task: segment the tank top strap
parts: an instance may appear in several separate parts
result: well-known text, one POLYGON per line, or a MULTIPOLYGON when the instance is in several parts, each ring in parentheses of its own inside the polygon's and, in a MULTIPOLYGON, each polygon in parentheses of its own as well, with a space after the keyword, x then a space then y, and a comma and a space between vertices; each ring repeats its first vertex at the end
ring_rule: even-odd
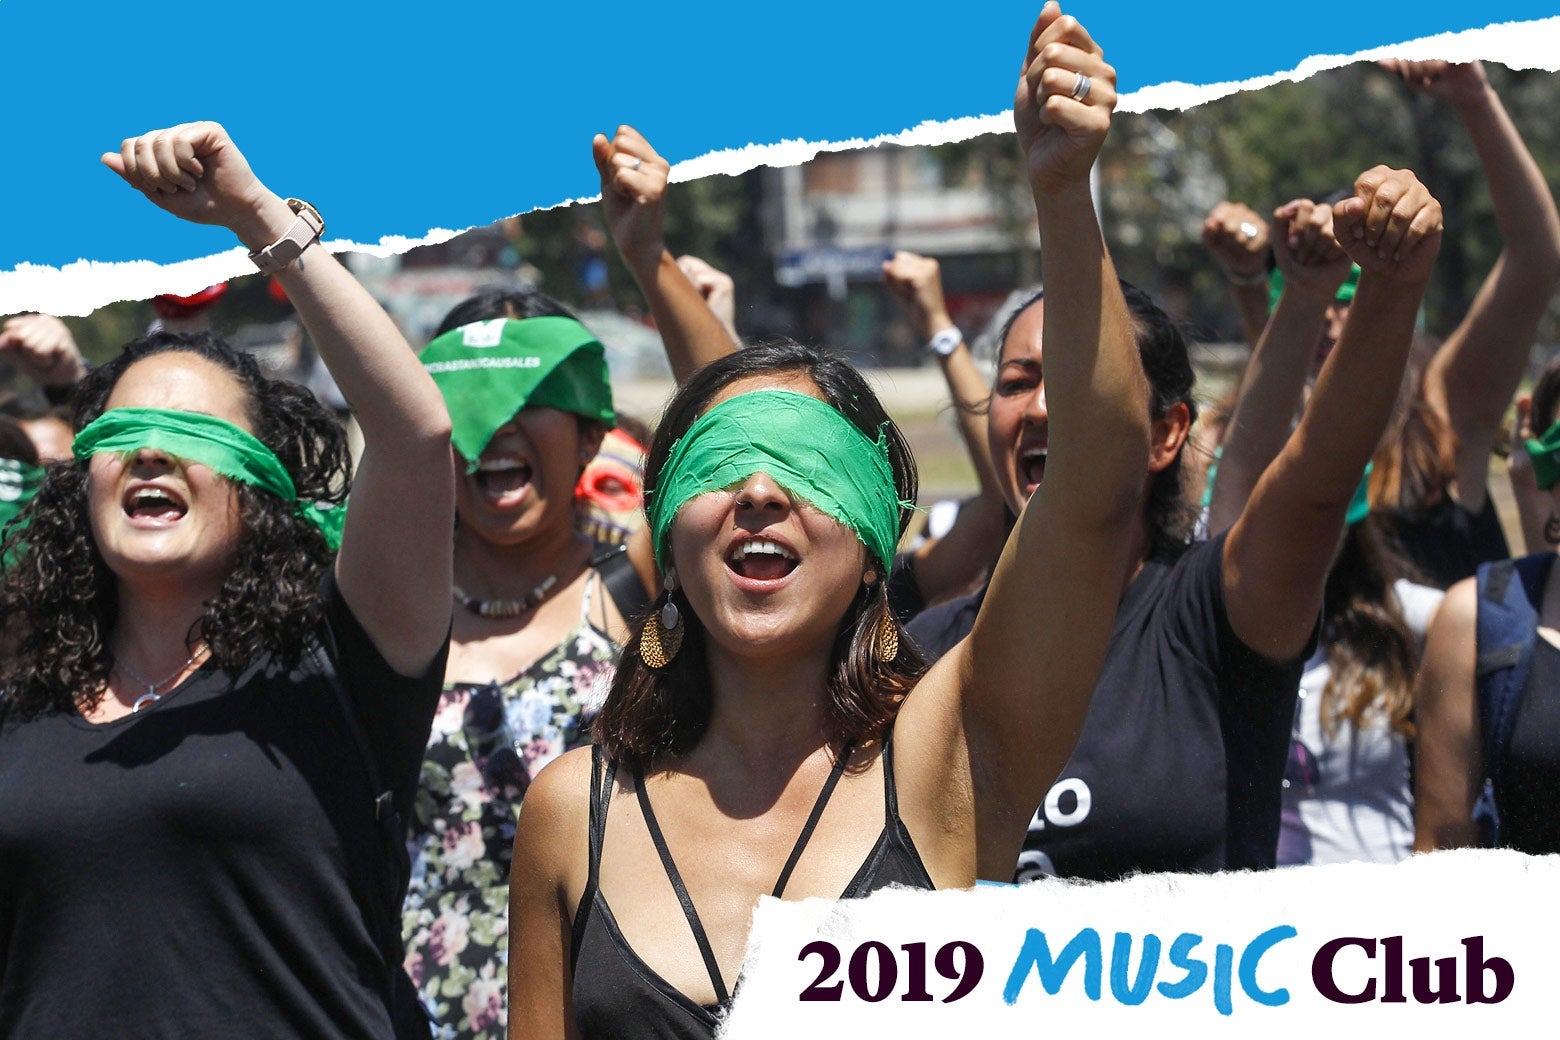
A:
POLYGON ((572 933, 571 963, 577 959, 583 935, 599 886, 599 871, 604 842, 606 820, 618 765, 617 759, 607 762, 604 750, 600 744, 592 744, 592 757, 588 846, 588 869, 587 882, 576 910, 572 933))
POLYGON ((584 624, 589 622, 593 598, 602 581, 600 573, 593 567, 588 567, 589 574, 581 603, 580 622, 584 624))
POLYGON ((854 749, 854 744, 848 744, 839 754, 789 857, 778 878, 772 892, 773 897, 780 899, 791 875, 812 835, 854 749))
POLYGON ((900 823, 896 784, 893 767, 892 728, 885 734, 883 755, 885 796, 885 825, 897 827, 900 823))
POLYGON ((717 960, 695 907, 672 857, 652 808, 646 791, 642 769, 635 765, 634 772, 636 793, 647 828, 678 899, 704 962, 719 1004, 724 1005, 729 1002, 729 993, 724 983, 717 960))
MULTIPOLYGON (((642 770, 636 765, 634 772, 636 792, 643 816, 666 873, 678 898, 704 962, 719 1004, 726 1005, 730 998, 704 927, 673 859, 646 792, 642 770)), ((775 885, 773 895, 779 898, 811 836, 854 750, 853 744, 846 746, 837 757, 807 820, 775 885)))

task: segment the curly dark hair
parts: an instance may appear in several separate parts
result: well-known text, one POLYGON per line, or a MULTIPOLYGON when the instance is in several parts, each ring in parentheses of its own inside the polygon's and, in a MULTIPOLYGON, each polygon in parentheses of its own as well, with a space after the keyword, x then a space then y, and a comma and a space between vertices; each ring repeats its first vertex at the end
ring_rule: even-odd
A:
MULTIPOLYGON (((0 655, 0 683, 11 709, 25 717, 55 711, 92 710, 101 699, 115 662, 108 646, 118 610, 116 581, 96 547, 89 519, 87 462, 77 459, 52 465, 42 486, 3 546, 16 554, 16 563, 0 584, 0 628, 8 637, 0 655)), ((234 675, 265 652, 289 666, 296 664, 316 636, 324 610, 318 586, 333 556, 321 532, 287 503, 265 491, 237 483, 242 529, 231 571, 215 598, 184 639, 189 647, 204 638, 214 664, 234 675)), ((332 415, 301 386, 264 377, 252 355, 237 351, 211 334, 156 333, 128 343, 116 358, 87 375, 72 393, 74 427, 79 430, 99 416, 119 378, 137 361, 162 353, 179 352, 196 355, 227 370, 247 390, 249 418, 256 436, 276 453, 293 480, 301 500, 342 504, 348 492, 350 462, 344 432, 332 415)))
MULTIPOLYGON (((634 634, 622 651, 613 685, 591 731, 610 754, 649 766, 661 755, 685 755, 704 734, 713 704, 705 650, 706 634, 680 589, 673 593, 685 633, 681 649, 664 669, 651 670, 638 654, 644 629, 660 608, 655 603, 633 623, 634 634)), ((883 429, 899 501, 914 502, 917 488, 916 467, 908 444, 862 376, 848 362, 826 351, 788 341, 752 345, 702 367, 667 405, 648 454, 644 478, 647 502, 653 496, 672 448, 722 389, 742 377, 771 373, 803 373, 812 379, 829 403, 872 440, 883 429)), ((882 737, 903 699, 925 671, 925 661, 908 637, 901 637, 897 658, 885 664, 874 653, 880 626, 899 624, 888 605, 885 575, 871 585, 863 585, 839 625, 831 653, 833 668, 828 680, 828 736, 835 747, 882 737)), ((898 527, 901 537, 913 510, 903 506, 898 527)))

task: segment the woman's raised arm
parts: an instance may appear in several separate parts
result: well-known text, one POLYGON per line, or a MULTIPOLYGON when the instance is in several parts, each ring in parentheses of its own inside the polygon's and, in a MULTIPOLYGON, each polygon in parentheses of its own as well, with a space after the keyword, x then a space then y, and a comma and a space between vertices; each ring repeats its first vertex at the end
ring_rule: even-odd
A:
POLYGON ((390 318, 344 267, 318 243, 319 232, 311 226, 294 228, 308 217, 260 183, 221 125, 198 121, 126 140, 118 153, 105 154, 102 161, 161 208, 185 220, 227 227, 254 253, 296 233, 303 251, 276 274, 360 423, 366 445, 354 483, 341 549, 335 565, 343 596, 388 663, 403 675, 421 673, 446 641, 450 616, 451 546, 454 500, 448 417, 439 392, 390 318))
POLYGON ((1359 175, 1353 196, 1334 206, 1334 236, 1363 272, 1341 339, 1326 361, 1298 427, 1264 471, 1225 543, 1223 580, 1230 628, 1248 647, 1273 660, 1290 660, 1303 651, 1315 628, 1326 579, 1342 533, 1347 510, 1387 422, 1398 393, 1419 306, 1435 260, 1442 231, 1441 207, 1411 172, 1378 166, 1359 175))
POLYGON ((1488 182, 1491 204, 1504 248, 1460 323, 1447 338, 1425 374, 1425 395, 1449 422, 1458 439, 1456 500, 1475 514, 1483 508, 1490 453, 1509 403, 1525 370, 1540 321, 1560 281, 1560 211, 1542 173, 1479 63, 1389 62, 1381 63, 1411 86, 1449 103, 1467 129, 1488 182))
POLYGON ((679 386, 702 366, 736 350, 738 345, 664 245, 663 224, 669 165, 633 127, 619 126, 612 139, 598 133, 592 141, 593 156, 601 179, 603 208, 615 244, 646 299, 664 343, 673 374, 679 386))
POLYGON ((1028 820, 1074 748, 1098 677, 1127 571, 1132 530, 1140 513, 1149 456, 1149 398, 1129 314, 1095 217, 1088 176, 1110 125, 1116 75, 1087 31, 1053 2, 1045 5, 1031 36, 1015 103, 1015 120, 1039 217, 1044 285, 1043 384, 1034 387, 1035 407, 1048 410, 1048 458, 1043 482, 1006 545, 971 635, 940 662, 904 704, 896 730, 903 802, 920 820, 969 820, 975 832, 937 843, 947 875, 1010 880, 1028 820))

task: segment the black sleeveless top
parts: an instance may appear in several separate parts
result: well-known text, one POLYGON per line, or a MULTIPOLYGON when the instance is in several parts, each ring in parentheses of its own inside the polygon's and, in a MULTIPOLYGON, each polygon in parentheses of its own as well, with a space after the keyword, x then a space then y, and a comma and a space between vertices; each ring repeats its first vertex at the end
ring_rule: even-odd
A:
POLYGON ((1502 766, 1503 776, 1499 799, 1506 845, 1534 855, 1560 853, 1560 651, 1538 636, 1526 687, 1521 695, 1502 766))
POLYGON ((1481 563, 1509 558, 1511 554, 1492 498, 1486 489, 1484 508, 1476 514, 1447 497, 1429 508, 1380 511, 1374 514, 1384 520, 1396 551, 1411 562, 1427 584, 1443 589, 1473 575, 1481 563))
MULTIPOLYGON (((642 775, 635 770, 636 790, 648 829, 693 932, 720 1002, 710 1007, 699 1005, 669 984, 633 951, 619 928, 598 885, 606 818, 618 762, 607 765, 603 784, 603 755, 599 746, 593 749, 588 878, 574 921, 572 943, 573 1006, 581 1040, 610 1037, 622 1040, 710 1040, 716 1033, 719 1015, 729 1008, 730 998, 696 911, 672 859, 646 795, 642 775)), ((934 886, 898 812, 890 739, 884 746, 885 825, 879 839, 839 898, 858 898, 893 884, 930 891, 934 886)), ((838 758, 771 894, 780 897, 854 748, 847 748, 838 758)))

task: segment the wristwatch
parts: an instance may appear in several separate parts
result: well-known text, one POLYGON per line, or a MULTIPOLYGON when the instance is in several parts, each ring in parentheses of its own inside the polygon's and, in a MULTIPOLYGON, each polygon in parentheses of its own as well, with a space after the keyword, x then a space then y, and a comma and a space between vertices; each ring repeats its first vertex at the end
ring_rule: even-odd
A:
POLYGON ((926 345, 927 349, 938 356, 946 358, 963 342, 963 334, 956 326, 951 326, 932 336, 926 345))
POLYGON ((277 274, 298 258, 309 245, 321 238, 325 228, 325 222, 315 207, 299 199, 289 198, 285 202, 296 215, 295 221, 283 236, 264 248, 249 253, 249 258, 263 274, 271 275, 277 274))

